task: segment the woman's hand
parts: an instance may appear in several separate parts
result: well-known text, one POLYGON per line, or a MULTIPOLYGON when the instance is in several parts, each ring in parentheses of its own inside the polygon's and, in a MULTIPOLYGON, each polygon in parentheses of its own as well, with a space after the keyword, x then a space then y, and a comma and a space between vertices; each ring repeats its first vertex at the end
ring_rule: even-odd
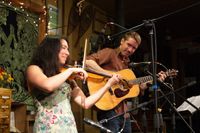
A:
POLYGON ((107 83, 110 87, 115 84, 118 83, 119 83, 120 79, 120 75, 118 74, 113 74, 111 78, 107 81, 107 83))
POLYGON ((87 79, 88 75, 86 71, 82 68, 69 68, 68 70, 72 72, 72 75, 76 78, 78 78, 85 81, 87 79))

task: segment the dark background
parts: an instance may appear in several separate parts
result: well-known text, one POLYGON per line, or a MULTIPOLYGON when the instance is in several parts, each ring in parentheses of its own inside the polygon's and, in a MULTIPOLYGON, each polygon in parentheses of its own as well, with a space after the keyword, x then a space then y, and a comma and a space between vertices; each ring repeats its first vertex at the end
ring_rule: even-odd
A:
MULTIPOLYGON (((173 85, 175 90, 180 88, 188 83, 192 81, 196 81, 196 84, 185 88, 177 92, 185 98, 198 95, 200 94, 200 59, 199 61, 200 53, 200 4, 199 0, 169 0, 165 1, 159 0, 141 0, 137 1, 129 0, 88 0, 99 8, 107 12, 108 16, 112 17, 114 22, 119 24, 124 27, 129 28, 137 26, 143 24, 144 20, 152 20, 155 25, 156 31, 155 36, 156 34, 157 48, 156 52, 157 54, 157 61, 161 62, 165 66, 169 69, 176 69, 179 71, 177 77, 173 79, 173 85)), ((150 34, 151 27, 144 26, 137 30, 142 36, 142 44, 131 59, 133 62, 148 61, 152 61, 151 41, 150 34)), ((171 133, 171 122, 170 118, 172 111, 169 104, 164 99, 159 101, 159 103, 163 109, 163 116, 167 117, 166 123, 168 128, 167 132, 171 133)), ((199 112, 194 113, 196 114, 191 115, 184 112, 183 115, 186 118, 187 122, 190 115, 192 119, 192 127, 196 133, 200 133, 200 129, 198 124, 200 121, 199 112)), ((184 123, 176 115, 176 133, 189 133, 190 131, 184 123)), ((134 68, 134 72, 139 76, 142 76, 146 74, 143 70, 150 69, 148 65, 148 68, 144 67, 134 68)), ((140 97, 142 103, 146 100, 152 99, 152 92, 147 91, 144 97, 140 97)), ((185 100, 176 95, 176 108, 185 100)), ((161 85, 161 89, 166 93, 170 90, 161 85)), ((150 111, 148 116, 150 120, 154 111, 150 111)), ((164 69, 160 66, 158 66, 158 71, 164 69)), ((153 104, 148 107, 153 109, 153 104)), ((115 31, 113 34, 119 33, 115 31)))

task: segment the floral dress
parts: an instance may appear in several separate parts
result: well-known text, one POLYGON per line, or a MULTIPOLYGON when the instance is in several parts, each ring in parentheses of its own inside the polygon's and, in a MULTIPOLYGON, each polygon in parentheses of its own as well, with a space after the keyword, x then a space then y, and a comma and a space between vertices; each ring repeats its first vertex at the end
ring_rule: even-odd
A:
POLYGON ((71 88, 68 83, 64 83, 55 91, 50 95, 41 100, 40 101, 36 100, 37 112, 34 125, 34 133, 77 133, 77 130, 75 120, 71 109, 70 98, 71 88))

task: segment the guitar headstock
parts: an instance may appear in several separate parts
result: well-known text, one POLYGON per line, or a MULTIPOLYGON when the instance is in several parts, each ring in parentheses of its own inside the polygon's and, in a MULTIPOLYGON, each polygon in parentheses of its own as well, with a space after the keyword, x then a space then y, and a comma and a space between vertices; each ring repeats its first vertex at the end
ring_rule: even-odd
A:
POLYGON ((167 75, 165 76, 169 77, 173 77, 177 76, 178 70, 174 69, 170 69, 164 73, 167 75))

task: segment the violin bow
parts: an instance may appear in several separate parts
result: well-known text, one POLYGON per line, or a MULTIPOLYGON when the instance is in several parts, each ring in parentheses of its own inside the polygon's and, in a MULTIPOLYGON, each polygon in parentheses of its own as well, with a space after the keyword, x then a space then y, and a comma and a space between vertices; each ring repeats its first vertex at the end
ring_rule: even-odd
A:
POLYGON ((85 40, 84 52, 82 64, 82 68, 85 69, 85 63, 87 51, 87 44, 88 46, 87 37, 85 40))
MULTIPOLYGON (((84 52, 82 64, 82 68, 85 70, 85 63, 87 51, 87 47, 88 43, 87 45, 88 41, 87 43, 87 37, 85 40, 84 52)), ((84 79, 83 84, 85 84, 85 80, 84 79)))

